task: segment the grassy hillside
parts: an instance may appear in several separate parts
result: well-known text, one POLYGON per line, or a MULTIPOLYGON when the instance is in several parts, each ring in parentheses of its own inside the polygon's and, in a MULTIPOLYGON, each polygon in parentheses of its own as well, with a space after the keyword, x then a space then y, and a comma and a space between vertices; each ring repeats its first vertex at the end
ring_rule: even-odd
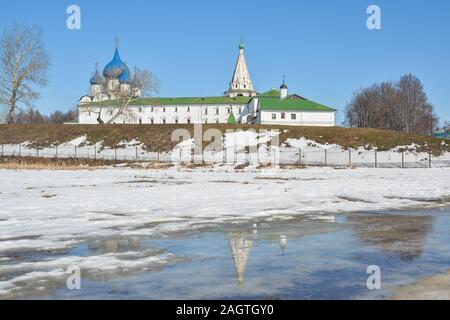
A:
MULTIPOLYGON (((28 141, 34 146, 41 147, 64 143, 81 136, 86 135, 90 144, 102 141, 105 146, 114 147, 122 141, 138 140, 142 143, 151 151, 169 151, 178 143, 171 141, 172 132, 179 128, 187 129, 193 135, 193 125, 69 125, 65 126, 45 125, 0 125, 0 144, 16 144, 28 141)), ((313 140, 322 144, 338 144, 347 149, 369 146, 376 147, 380 150, 388 150, 398 146, 410 145, 414 143, 420 146, 419 151, 428 151, 429 145, 433 153, 437 155, 445 151, 450 151, 450 146, 443 140, 426 136, 401 133, 392 131, 371 129, 352 129, 336 127, 328 128, 316 127, 258 126, 203 124, 203 132, 214 127, 224 132, 228 129, 253 129, 257 130, 264 129, 278 129, 281 133, 280 142, 284 142, 290 138, 298 138, 302 137, 313 140)))

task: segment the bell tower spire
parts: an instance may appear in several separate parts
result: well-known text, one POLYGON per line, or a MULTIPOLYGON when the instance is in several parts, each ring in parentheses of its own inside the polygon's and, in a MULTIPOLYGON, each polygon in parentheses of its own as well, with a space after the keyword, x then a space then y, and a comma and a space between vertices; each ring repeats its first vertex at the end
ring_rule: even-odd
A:
POLYGON ((251 97, 256 95, 253 88, 253 84, 251 80, 246 61, 244 53, 245 46, 242 37, 239 46, 239 53, 236 65, 232 79, 229 89, 226 94, 230 97, 243 96, 251 97))

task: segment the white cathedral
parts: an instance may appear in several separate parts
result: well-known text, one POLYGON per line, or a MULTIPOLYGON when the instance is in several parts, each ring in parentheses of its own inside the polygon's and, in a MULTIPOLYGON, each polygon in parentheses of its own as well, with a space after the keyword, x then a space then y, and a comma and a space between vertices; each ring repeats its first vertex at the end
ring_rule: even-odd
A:
POLYGON ((273 89, 263 93, 255 92, 244 54, 244 45, 241 40, 236 66, 228 89, 222 96, 208 97, 160 98, 143 98, 139 89, 139 84, 136 75, 132 76, 128 67, 121 59, 117 45, 113 59, 105 66, 102 78, 97 68, 90 81, 91 86, 90 95, 83 96, 80 100, 78 110, 78 124, 98 124, 99 104, 102 105, 102 120, 106 123, 112 120, 114 124, 169 124, 226 123, 308 126, 334 126, 336 110, 309 100, 297 94, 289 94, 287 86, 284 80, 279 90, 273 89), (131 112, 117 116, 114 113, 114 92, 123 92, 129 94, 131 101, 128 108, 131 112))

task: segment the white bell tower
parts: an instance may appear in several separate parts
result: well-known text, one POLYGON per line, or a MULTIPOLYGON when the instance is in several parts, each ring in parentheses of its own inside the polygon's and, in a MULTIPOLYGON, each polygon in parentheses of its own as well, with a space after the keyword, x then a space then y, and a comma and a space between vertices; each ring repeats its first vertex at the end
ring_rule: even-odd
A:
POLYGON ((256 95, 253 86, 245 59, 244 50, 245 46, 242 40, 239 46, 239 53, 237 61, 232 80, 230 83, 230 87, 226 94, 230 97, 243 96, 247 97, 251 97, 256 95))

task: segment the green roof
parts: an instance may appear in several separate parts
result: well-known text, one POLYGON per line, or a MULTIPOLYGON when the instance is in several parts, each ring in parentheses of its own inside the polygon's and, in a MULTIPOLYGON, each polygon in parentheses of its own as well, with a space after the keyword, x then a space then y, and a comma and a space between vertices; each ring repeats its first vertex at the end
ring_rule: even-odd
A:
POLYGON ((268 91, 260 94, 257 96, 262 97, 275 97, 279 98, 280 96, 280 91, 279 91, 275 89, 272 89, 268 91))
POLYGON ((237 124, 237 122, 233 113, 234 112, 231 112, 228 119, 227 123, 230 124, 237 124))
MULTIPOLYGON (((169 98, 142 98, 133 100, 129 105, 135 105, 144 106, 148 105, 152 106, 175 105, 197 105, 220 104, 229 105, 238 104, 243 105, 248 104, 251 99, 250 97, 236 97, 232 98, 225 96, 219 96, 215 97, 191 97, 169 98)), ((102 105, 110 104, 114 104, 114 101, 103 101, 102 105)), ((90 104, 91 105, 99 105, 99 102, 90 104)))
POLYGON ((274 97, 260 96, 259 103, 261 110, 271 110, 284 111, 297 110, 320 111, 327 111, 329 112, 336 111, 335 109, 328 107, 312 101, 300 98, 291 98, 281 99, 278 97, 274 97))

